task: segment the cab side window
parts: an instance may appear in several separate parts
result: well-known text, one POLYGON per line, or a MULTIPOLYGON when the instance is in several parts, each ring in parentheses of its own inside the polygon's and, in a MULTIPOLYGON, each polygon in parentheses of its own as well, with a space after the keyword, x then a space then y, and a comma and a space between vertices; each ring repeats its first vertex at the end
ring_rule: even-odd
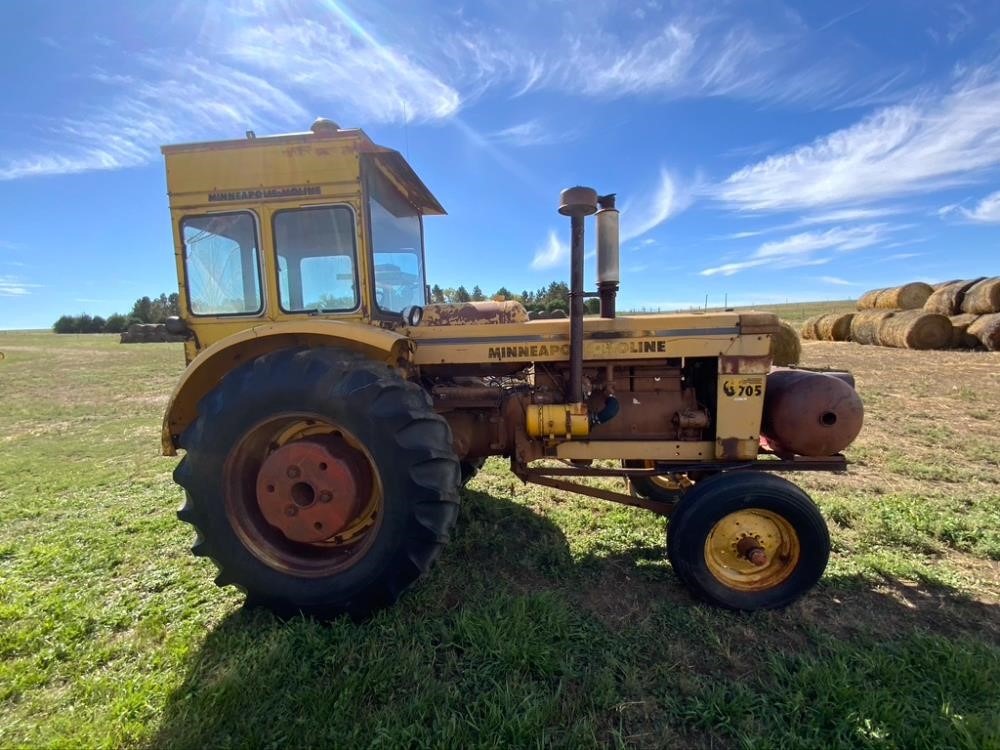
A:
POLYGON ((357 272, 357 257, 353 211, 347 206, 325 206, 281 211, 275 214, 273 222, 281 309, 287 312, 341 312, 355 310, 359 304, 357 272))

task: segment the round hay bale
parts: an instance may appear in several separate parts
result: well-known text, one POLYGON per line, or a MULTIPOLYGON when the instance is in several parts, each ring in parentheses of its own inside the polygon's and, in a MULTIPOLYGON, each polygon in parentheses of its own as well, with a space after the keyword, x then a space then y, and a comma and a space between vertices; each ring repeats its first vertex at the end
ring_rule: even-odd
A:
POLYGON ((802 348, 798 333, 790 324, 780 320, 778 332, 772 333, 770 347, 773 366, 786 366, 796 364, 801 360, 802 348))
POLYGON ((952 327, 949 317, 935 313, 929 313, 922 310, 908 310, 896 313, 893 317, 883 321, 879 328, 878 336, 882 346, 920 350, 940 349, 948 347, 952 339, 952 327))
POLYGON ((945 287, 960 283, 963 281, 959 279, 954 279, 952 280, 944 281, 931 284, 932 288, 935 292, 945 287))
POLYGON ((892 311, 878 310, 864 310, 855 314, 851 321, 850 340, 864 345, 880 345, 879 331, 883 322, 896 314, 892 311))
POLYGON ((887 290, 884 289, 875 289, 866 292, 857 300, 857 309, 862 310, 875 309, 878 296, 883 292, 887 290))
POLYGON ((921 282, 915 282, 887 289, 878 295, 875 304, 876 309, 895 309, 910 310, 922 308, 933 292, 933 288, 928 284, 921 282))
POLYGON ((800 330, 801 338, 807 340, 818 340, 817 323, 823 316, 821 315, 817 315, 809 318, 802 323, 800 330))
POLYGON ((961 313, 963 300, 968 289, 981 279, 977 279, 969 281, 959 280, 948 285, 937 288, 930 296, 924 305, 924 311, 947 315, 957 315, 961 313))
POLYGON ((818 340, 831 341, 846 341, 850 339, 851 324, 854 314, 850 313, 848 314, 828 314, 820 317, 816 324, 816 332, 818 340))
POLYGON ((979 316, 968 328, 968 333, 976 337, 980 343, 990 351, 1000 351, 1000 313, 995 313, 979 316))
POLYGON ((982 280, 972 285, 965 293, 962 303, 962 313, 988 314, 1000 312, 1000 276, 982 280))
POLYGON ((977 348, 980 344, 979 339, 974 335, 968 332, 969 327, 977 320, 978 316, 974 314, 961 314, 959 315, 954 315, 949 318, 952 324, 952 336, 951 347, 957 349, 966 349, 977 348))

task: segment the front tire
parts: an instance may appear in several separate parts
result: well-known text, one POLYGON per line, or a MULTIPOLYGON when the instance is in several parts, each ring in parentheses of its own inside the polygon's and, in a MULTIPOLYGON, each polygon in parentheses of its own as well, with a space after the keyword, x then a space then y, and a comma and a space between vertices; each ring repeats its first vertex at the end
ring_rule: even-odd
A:
POLYGON ((217 585, 235 585, 246 592, 248 603, 266 606, 282 614, 301 612, 322 618, 347 613, 359 618, 395 602, 404 590, 429 569, 442 550, 457 517, 459 469, 448 424, 434 412, 424 390, 404 380, 393 370, 354 353, 333 349, 278 350, 231 371, 199 404, 198 417, 179 439, 186 454, 173 475, 187 495, 178 517, 196 527, 199 537, 191 551, 211 558, 219 568, 217 585))
POLYGON ((715 605, 731 609, 750 611, 785 607, 799 598, 817 583, 825 570, 830 550, 829 534, 821 513, 806 493, 791 483, 774 475, 736 472, 720 474, 698 482, 684 497, 671 517, 668 526, 668 557, 678 577, 697 596, 715 605))

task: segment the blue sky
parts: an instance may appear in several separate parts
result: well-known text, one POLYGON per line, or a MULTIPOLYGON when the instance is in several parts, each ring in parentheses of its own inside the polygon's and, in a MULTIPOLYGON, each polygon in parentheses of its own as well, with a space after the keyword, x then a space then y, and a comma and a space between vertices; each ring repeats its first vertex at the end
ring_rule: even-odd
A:
POLYGON ((122 2, 6 1, 0 11, 0 328, 47 327, 61 313, 126 311, 138 296, 176 290, 160 144, 306 130, 315 116, 326 116, 403 152, 450 213, 425 221, 430 283, 530 290, 568 275, 568 223, 555 212, 560 188, 579 183, 619 194, 623 228, 621 308, 679 308, 700 304, 743 304, 853 297, 871 286, 1000 273, 1000 2, 602 2, 399 2, 320 0, 122 2))

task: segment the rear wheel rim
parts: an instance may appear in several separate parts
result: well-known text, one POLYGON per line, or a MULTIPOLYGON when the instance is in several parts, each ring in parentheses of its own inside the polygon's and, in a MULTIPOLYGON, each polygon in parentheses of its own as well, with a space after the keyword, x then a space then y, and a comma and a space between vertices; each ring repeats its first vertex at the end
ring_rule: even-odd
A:
POLYGON ((244 546, 259 560, 272 569, 302 577, 322 577, 340 573, 361 560, 373 542, 383 517, 384 494, 373 457, 355 435, 318 414, 289 413, 272 416, 248 430, 231 452, 224 467, 225 505, 228 521, 244 546))
POLYGON ((790 577, 799 561, 801 551, 799 537, 791 523, 783 516, 773 511, 757 508, 751 508, 728 514, 715 524, 705 540, 704 557, 709 571, 716 580, 734 590, 750 592, 766 590, 780 585, 790 577))

